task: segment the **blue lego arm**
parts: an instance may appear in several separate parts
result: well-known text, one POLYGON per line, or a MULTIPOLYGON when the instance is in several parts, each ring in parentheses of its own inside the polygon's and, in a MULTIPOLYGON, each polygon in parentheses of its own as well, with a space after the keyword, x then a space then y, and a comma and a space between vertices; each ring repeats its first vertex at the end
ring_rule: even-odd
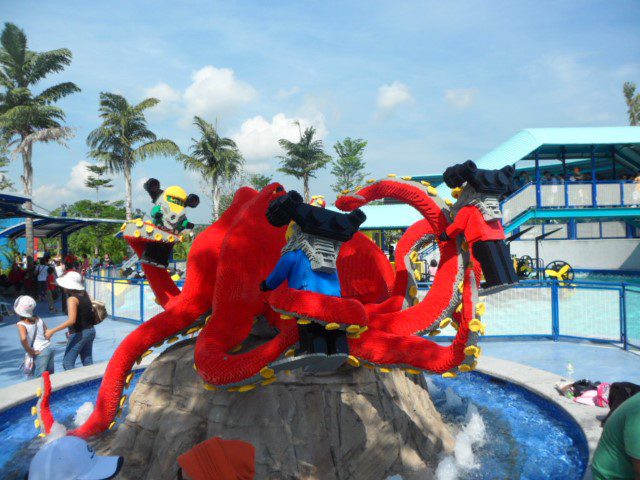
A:
POLYGON ((296 251, 291 251, 284 254, 280 259, 271 273, 266 280, 266 286, 271 290, 275 289, 287 279, 291 270, 296 262, 296 251))

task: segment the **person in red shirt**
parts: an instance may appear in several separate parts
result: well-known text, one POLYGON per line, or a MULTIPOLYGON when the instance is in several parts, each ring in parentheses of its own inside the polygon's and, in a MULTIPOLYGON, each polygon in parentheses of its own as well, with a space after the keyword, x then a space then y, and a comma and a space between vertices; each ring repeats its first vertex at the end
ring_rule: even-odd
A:
POLYGON ((453 187, 452 196, 458 200, 451 210, 454 217, 453 221, 440 236, 440 241, 447 241, 463 234, 474 259, 479 262, 486 281, 480 286, 484 289, 493 289, 518 283, 518 279, 514 269, 501 221, 502 216, 499 207, 500 196, 510 193, 515 172, 511 166, 501 170, 480 170, 470 161, 447 170, 444 176, 448 186, 453 187))

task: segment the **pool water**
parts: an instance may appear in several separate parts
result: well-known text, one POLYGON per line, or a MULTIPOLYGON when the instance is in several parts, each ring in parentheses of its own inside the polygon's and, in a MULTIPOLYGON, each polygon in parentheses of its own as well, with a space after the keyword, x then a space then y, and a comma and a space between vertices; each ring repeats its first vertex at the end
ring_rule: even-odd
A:
POLYGON ((619 275, 607 274, 595 273, 592 272, 588 273, 576 273, 575 278, 576 280, 580 280, 598 282, 615 283, 640 284, 640 275, 619 275))
MULTIPOLYGON (((37 436, 39 432, 34 426, 35 417, 31 416, 30 408, 36 404, 36 399, 34 394, 34 400, 10 409, 0 413, 0 443, 2 447, 0 451, 0 470, 3 480, 23 479, 25 474, 28 470, 30 460, 43 444, 45 440, 37 436)), ((78 408, 86 402, 94 403, 102 379, 98 379, 52 392, 51 399, 52 411, 57 422, 61 423, 68 429, 73 428, 73 419, 78 408)), ((137 370, 128 391, 132 391, 141 374, 142 370, 137 370)), ((125 406, 122 418, 126 415, 128 408, 128 402, 125 406)))
MULTIPOLYGON (((429 390, 435 405, 447 422, 463 425, 470 402, 476 407, 486 427, 486 442, 474 449, 477 468, 460 470, 458 478, 478 480, 501 479, 541 480, 559 479, 568 480, 583 478, 588 462, 588 447, 583 432, 568 414, 558 406, 520 387, 474 371, 454 379, 446 379, 436 376, 428 378, 429 390)), ((441 476, 443 480, 457 477, 453 476, 441 476)))
MULTIPOLYGON (((588 455, 586 441, 580 429, 566 413, 557 406, 517 386, 474 372, 455 379, 445 379, 441 377, 428 377, 430 392, 436 406, 447 422, 462 424, 470 403, 475 405, 486 427, 487 442, 474 450, 478 468, 463 471, 459 478, 470 479, 506 479, 539 480, 560 479, 569 480, 581 478, 586 468, 588 455), (451 402, 451 391, 461 398, 451 402), (447 396, 446 388, 452 389, 447 396)), ((0 450, 0 470, 5 480, 22 479, 32 457, 45 441, 37 437, 30 410, 35 400, 0 413, 0 441, 4 447, 0 450)), ((67 427, 71 427, 76 410, 85 402, 94 402, 101 380, 97 379, 89 382, 57 391, 52 394, 53 416, 67 427)), ((139 370, 130 388, 134 387, 141 375, 139 370)), ((443 477, 449 480, 456 477, 443 477)))

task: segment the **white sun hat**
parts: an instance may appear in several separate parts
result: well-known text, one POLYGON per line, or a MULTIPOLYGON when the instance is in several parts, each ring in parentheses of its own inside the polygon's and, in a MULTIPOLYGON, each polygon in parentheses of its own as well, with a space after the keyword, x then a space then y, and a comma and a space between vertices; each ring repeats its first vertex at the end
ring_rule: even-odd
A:
POLYGON ((113 478, 121 469, 123 462, 123 458, 119 456, 99 456, 85 440, 74 436, 65 436, 45 445, 38 451, 31 461, 28 476, 28 480, 105 480, 113 478))
POLYGON ((60 287, 71 290, 85 290, 84 283, 82 277, 80 273, 73 271, 71 271, 66 273, 62 276, 56 279, 56 282, 60 287))
POLYGON ((36 301, 31 297, 27 295, 22 295, 17 297, 14 303, 13 309, 16 314, 21 317, 25 317, 29 318, 33 317, 33 313, 36 306, 36 301))

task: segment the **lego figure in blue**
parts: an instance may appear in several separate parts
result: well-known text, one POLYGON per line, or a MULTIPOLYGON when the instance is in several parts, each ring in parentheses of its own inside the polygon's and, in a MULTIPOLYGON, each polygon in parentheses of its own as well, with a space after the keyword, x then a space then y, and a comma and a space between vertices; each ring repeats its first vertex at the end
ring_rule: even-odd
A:
MULTIPOLYGON (((266 291, 276 289, 287 279, 289 288, 304 290, 337 297, 341 297, 340 284, 336 264, 341 244, 352 237, 366 217, 360 210, 346 214, 323 209, 325 200, 315 196, 311 204, 304 204, 298 192, 292 191, 285 196, 274 201, 267 212, 270 223, 275 226, 282 226, 290 222, 286 235, 287 243, 282 250, 282 256, 267 279, 261 283, 261 290, 266 291)), ((298 322, 300 340, 296 355, 306 372, 333 371, 348 359, 348 345, 345 331, 339 329, 327 331, 323 325, 313 322, 305 322, 298 322)))

